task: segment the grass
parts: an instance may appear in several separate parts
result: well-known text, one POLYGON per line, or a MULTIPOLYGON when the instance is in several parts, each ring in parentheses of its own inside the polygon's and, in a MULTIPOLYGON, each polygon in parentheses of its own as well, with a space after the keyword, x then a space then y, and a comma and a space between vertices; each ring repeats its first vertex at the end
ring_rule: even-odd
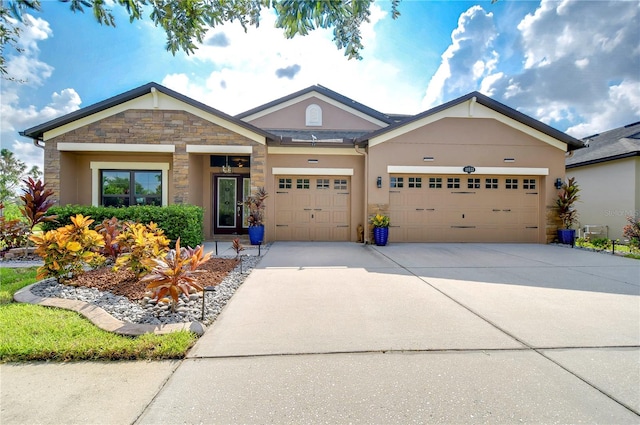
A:
MULTIPOLYGON (((602 238, 597 238, 592 241, 587 240, 583 238, 576 239, 576 246, 581 247, 592 249, 599 251, 603 251, 612 252, 612 241, 602 238)), ((615 253, 624 253, 623 256, 627 258, 640 259, 640 253, 638 249, 633 247, 629 245, 625 245, 618 242, 616 242, 615 247, 615 253)))
POLYGON ((36 268, 16 269, 0 268, 0 362, 43 361, 116 360, 130 360, 147 359, 154 360, 183 358, 188 350, 195 342, 197 338, 195 334, 185 331, 162 335, 147 334, 137 337, 130 337, 114 334, 100 329, 76 312, 34 305, 11 302, 14 292, 35 281, 36 268))

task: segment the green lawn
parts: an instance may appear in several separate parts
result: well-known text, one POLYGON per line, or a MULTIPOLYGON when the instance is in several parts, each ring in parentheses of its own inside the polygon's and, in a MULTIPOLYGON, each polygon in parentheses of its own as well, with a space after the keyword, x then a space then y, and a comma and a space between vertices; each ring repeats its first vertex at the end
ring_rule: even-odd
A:
POLYGON ((101 330, 76 312, 27 304, 15 303, 11 301, 14 293, 21 288, 35 282, 35 268, 13 269, 0 267, 0 362, 32 361, 39 360, 67 361, 76 360, 123 360, 146 359, 170 359, 183 358, 188 350, 195 342, 197 338, 195 334, 184 331, 163 335, 146 334, 138 337, 126 337, 101 330))

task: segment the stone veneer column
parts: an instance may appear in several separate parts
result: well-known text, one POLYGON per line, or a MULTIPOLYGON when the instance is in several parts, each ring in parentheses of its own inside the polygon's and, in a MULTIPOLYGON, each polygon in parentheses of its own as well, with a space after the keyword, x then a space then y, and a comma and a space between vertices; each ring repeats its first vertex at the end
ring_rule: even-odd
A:
POLYGON ((251 180, 252 192, 256 190, 257 188, 266 186, 266 152, 267 150, 265 145, 257 144, 253 145, 251 161, 251 180))
POLYGON ((188 171, 189 161, 189 155, 186 151, 186 145, 183 143, 177 143, 175 147, 175 151, 173 155, 172 171, 173 177, 172 181, 173 185, 173 192, 172 203, 177 204, 183 204, 188 202, 189 198, 189 175, 188 171))
POLYGON ((60 153, 57 149, 57 142, 54 140, 50 140, 45 143, 44 156, 44 181, 47 185, 47 188, 53 191, 52 197, 59 206, 60 202, 60 153))

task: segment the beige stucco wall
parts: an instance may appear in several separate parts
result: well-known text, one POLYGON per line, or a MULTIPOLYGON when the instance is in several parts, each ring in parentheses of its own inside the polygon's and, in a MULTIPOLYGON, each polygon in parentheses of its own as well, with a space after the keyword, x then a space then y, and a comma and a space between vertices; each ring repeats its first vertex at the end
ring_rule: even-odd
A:
POLYGON ((169 203, 191 203, 205 208, 205 236, 211 236, 211 173, 216 172, 209 167, 209 155, 188 153, 186 145, 221 145, 252 146, 251 176, 253 186, 264 186, 266 161, 266 146, 221 126, 187 112, 176 110, 127 110, 69 131, 45 141, 45 179, 60 204, 92 204, 90 161, 169 163, 168 182, 169 203), (136 144, 148 146, 161 145, 174 145, 175 153, 106 152, 58 151, 58 144, 62 142, 69 143, 94 143, 136 144))
POLYGON ((352 131, 363 130, 367 130, 372 131, 384 127, 383 123, 377 124, 317 98, 309 98, 266 115, 246 121, 260 128, 267 129, 300 129, 311 130, 315 129, 348 130, 352 131), (312 104, 316 104, 322 108, 322 127, 306 126, 306 108, 312 104))
POLYGON ((385 212, 389 204, 389 175, 387 165, 418 166, 442 166, 459 167, 462 175, 462 167, 469 165, 476 167, 543 168, 548 168, 549 172, 548 176, 540 176, 541 188, 539 215, 543 221, 540 225, 539 243, 550 242, 555 237, 556 223, 552 213, 556 193, 553 183, 557 177, 564 178, 564 151, 498 121, 484 118, 444 118, 369 148, 369 166, 367 180, 369 189, 368 204, 368 213, 372 214, 379 211, 385 212), (383 187, 379 189, 375 186, 378 175, 382 177, 383 187), (513 158, 515 162, 505 163, 504 158, 513 158), (425 162, 423 157, 434 157, 433 161, 425 162))
POLYGON ((640 157, 633 157, 624 159, 568 169, 566 172, 568 177, 575 177, 581 189, 580 200, 577 204, 580 226, 589 225, 607 225, 610 239, 623 239, 623 228, 627 222, 625 217, 640 214, 640 157))
MULTIPOLYGON (((267 189, 270 194, 274 194, 277 189, 276 177, 273 172, 273 168, 299 168, 307 170, 311 173, 323 168, 345 168, 354 170, 351 177, 350 202, 351 211, 350 220, 351 241, 357 241, 357 228, 358 224, 366 225, 364 213, 364 177, 365 159, 364 155, 357 154, 351 149, 342 149, 344 155, 331 155, 323 154, 322 148, 300 148, 297 153, 287 154, 269 154, 269 165, 267 169, 267 189), (309 164, 307 159, 318 159, 318 164, 309 164)), ((275 210, 275 196, 271 196, 267 199, 266 224, 267 240, 270 235, 275 235, 275 221, 268 218, 275 210)), ((297 175, 305 175, 304 171, 297 175)))

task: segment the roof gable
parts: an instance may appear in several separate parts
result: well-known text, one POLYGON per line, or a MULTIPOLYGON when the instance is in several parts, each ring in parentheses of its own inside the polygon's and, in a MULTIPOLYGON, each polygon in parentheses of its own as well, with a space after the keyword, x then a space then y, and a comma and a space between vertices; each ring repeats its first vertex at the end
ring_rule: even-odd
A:
POLYGON ((568 135, 484 95, 478 92, 473 92, 464 96, 431 109, 396 124, 364 136, 358 139, 358 143, 368 143, 371 147, 444 118, 484 118, 494 119, 544 142, 563 150, 571 150, 583 147, 583 142, 568 135))
POLYGON ((584 138, 585 148, 574 152, 572 156, 566 160, 566 164, 567 168, 571 168, 636 156, 640 156, 640 122, 636 122, 628 125, 590 136, 584 138))
POLYGON ((236 118, 246 121, 251 121, 273 113, 311 98, 316 98, 381 127, 385 127, 394 122, 394 118, 368 107, 340 94, 320 85, 314 85, 284 97, 280 98, 237 115, 236 118))
POLYGON ((274 136, 259 128, 185 96, 156 83, 152 82, 105 100, 20 132, 21 135, 44 141, 105 118, 130 109, 141 109, 178 110, 185 111, 263 144, 274 136))

